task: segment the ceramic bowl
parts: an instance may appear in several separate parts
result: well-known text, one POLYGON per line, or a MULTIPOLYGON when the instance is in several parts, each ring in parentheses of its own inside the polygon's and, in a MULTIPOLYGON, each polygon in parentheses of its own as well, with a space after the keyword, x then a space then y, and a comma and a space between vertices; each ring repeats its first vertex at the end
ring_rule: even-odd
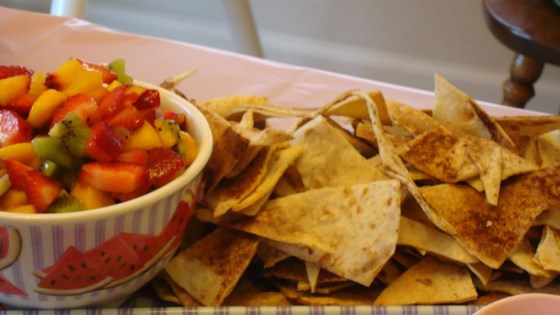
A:
POLYGON ((548 315, 555 315, 560 313, 560 296, 549 294, 532 293, 530 294, 526 294, 516 295, 499 300, 488 305, 482 308, 473 315, 525 315, 529 314, 548 315))
POLYGON ((135 82, 140 85, 159 90, 162 108, 185 113, 188 118, 189 131, 197 142, 199 151, 197 157, 184 173, 163 187, 135 199, 103 208, 71 213, 49 214, 23 214, 0 212, 0 303, 17 308, 71 308, 110 305, 123 301, 153 278, 165 265, 175 252, 186 228, 186 224, 192 213, 203 170, 212 152, 212 136, 210 128, 203 115, 190 103, 171 92, 146 83, 135 82))

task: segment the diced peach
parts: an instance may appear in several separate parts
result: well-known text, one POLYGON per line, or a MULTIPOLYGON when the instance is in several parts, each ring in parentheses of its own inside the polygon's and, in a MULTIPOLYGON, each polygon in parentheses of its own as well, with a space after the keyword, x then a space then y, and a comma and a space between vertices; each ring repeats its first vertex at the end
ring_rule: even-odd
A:
POLYGON ((82 71, 85 71, 79 61, 73 58, 71 58, 60 66, 54 71, 48 75, 45 81, 47 87, 55 89, 61 91, 67 87, 75 78, 78 73, 82 71))
POLYGON ((31 79, 29 86, 29 94, 36 98, 41 94, 48 89, 46 85, 45 84, 46 74, 38 72, 36 72, 32 74, 31 79))
POLYGON ((12 188, 11 188, 3 194, 0 198, 0 209, 8 209, 28 204, 27 196, 25 192, 25 191, 12 188))
POLYGON ((127 151, 136 149, 140 149, 147 150, 157 147, 161 147, 162 144, 157 132, 151 124, 145 121, 141 127, 132 132, 128 138, 124 141, 123 146, 123 151, 127 151))
POLYGON ((22 142, 24 143, 19 143, 6 146, 0 148, 0 160, 16 160, 31 166, 35 165, 38 158, 33 150, 30 142, 22 142))
POLYGON ((190 165, 194 160, 198 152, 198 150, 195 139, 188 133, 181 130, 180 134, 181 138, 184 142, 186 146, 186 152, 185 163, 186 165, 190 165))
POLYGON ((9 208, 3 211, 15 213, 20 213, 29 214, 38 213, 38 212, 33 205, 29 204, 25 204, 25 205, 18 206, 9 208))
POLYGON ((29 87, 30 77, 26 75, 19 75, 11 77, 0 80, 0 106, 6 106, 12 101, 26 94, 29 87))
POLYGON ((67 87, 63 89, 63 93, 67 96, 71 96, 76 95, 81 93, 88 94, 102 86, 103 82, 101 73, 96 71, 88 71, 83 69, 77 72, 73 80, 69 83, 67 87))
POLYGON ((73 186, 70 194, 81 201, 87 209, 94 209, 111 205, 115 203, 114 198, 108 193, 94 188, 89 186, 82 185, 78 182, 73 186))
POLYGON ((66 98, 64 94, 53 89, 50 89, 43 92, 35 101, 32 106, 29 114, 27 120, 34 128, 41 128, 47 125, 58 107, 66 98))

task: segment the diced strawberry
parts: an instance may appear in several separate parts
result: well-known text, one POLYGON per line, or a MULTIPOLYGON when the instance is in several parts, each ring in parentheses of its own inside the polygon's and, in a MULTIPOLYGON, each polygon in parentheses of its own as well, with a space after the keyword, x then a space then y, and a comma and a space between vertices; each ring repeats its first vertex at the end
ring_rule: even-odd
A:
POLYGON ((40 171, 32 170, 25 173, 25 190, 27 198, 30 204, 32 204, 38 212, 44 212, 59 194, 62 189, 62 185, 58 182, 45 176, 40 171))
POLYGON ((170 149, 163 147, 160 147, 148 150, 148 162, 147 171, 150 183, 155 187, 161 187, 174 179, 183 171, 185 164, 182 158, 176 153, 170 149))
POLYGON ((127 86, 125 85, 120 85, 109 92, 103 99, 99 105, 99 110, 103 119, 109 118, 113 116, 124 108, 124 104, 125 94, 127 86))
POLYGON ((27 117, 36 98, 29 94, 25 94, 21 96, 12 101, 4 107, 4 108, 13 110, 25 118, 27 117))
POLYGON ((83 165, 78 180, 83 185, 89 185, 99 190, 117 193, 131 193, 142 185, 148 179, 146 171, 146 168, 131 163, 117 162, 106 163, 102 162, 91 162, 83 165))
POLYGON ((92 134, 89 139, 86 148, 86 155, 98 161, 105 162, 112 161, 121 153, 122 145, 120 138, 103 122, 99 122, 92 127, 92 134))
POLYGON ((154 126, 155 119, 157 118, 157 113, 155 109, 149 109, 145 110, 140 110, 140 112, 142 115, 144 120, 148 122, 153 126, 154 126))
POLYGON ((142 113, 137 109, 133 106, 127 106, 112 117, 105 119, 106 122, 109 127, 123 127, 129 130, 134 130, 142 126, 144 122, 144 117, 142 113))
POLYGON ((111 196, 116 199, 122 202, 130 200, 141 196, 145 194, 150 190, 151 186, 149 182, 150 181, 144 181, 144 183, 138 187, 138 188, 133 191, 129 193, 117 193, 115 192, 111 193, 111 196))
POLYGON ((106 66, 98 64, 90 63, 84 61, 80 59, 77 59, 81 64, 83 68, 89 71, 97 71, 101 73, 103 79, 103 83, 109 84, 115 80, 117 79, 117 74, 113 72, 113 71, 106 66))
POLYGON ((2 79, 19 75, 27 75, 31 76, 33 74, 32 70, 26 67, 22 66, 18 66, 0 65, 0 79, 2 79))
POLYGON ((158 108, 160 105, 160 96, 158 91, 153 89, 147 89, 142 93, 134 103, 133 105, 137 108, 141 110, 158 108))
POLYGON ((33 130, 32 126, 24 119, 20 115, 14 111, 6 109, 0 109, 0 147, 12 144, 31 141, 33 130))
POLYGON ((148 158, 148 154, 145 150, 141 149, 134 149, 136 150, 126 151, 128 152, 123 152, 117 156, 116 160, 118 161, 131 163, 142 166, 146 167, 147 166, 148 158))
POLYGON ((20 190, 25 190, 25 183, 26 173, 35 169, 23 163, 16 160, 6 160, 5 163, 6 168, 11 183, 13 188, 20 190))
POLYGON ((99 109, 97 104, 93 98, 87 95, 83 94, 79 94, 72 96, 68 97, 58 108, 53 115, 51 125, 52 126, 60 121, 70 112, 74 112, 89 126, 90 126, 98 122, 101 118, 99 109))

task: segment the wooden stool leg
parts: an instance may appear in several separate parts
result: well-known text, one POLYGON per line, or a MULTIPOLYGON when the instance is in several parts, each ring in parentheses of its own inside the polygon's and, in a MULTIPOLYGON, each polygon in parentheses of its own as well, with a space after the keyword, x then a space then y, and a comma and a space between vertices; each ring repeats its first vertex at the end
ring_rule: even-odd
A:
POLYGON ((510 66, 510 77, 503 85, 503 97, 502 104, 520 108, 524 108, 526 104, 535 94, 533 85, 539 78, 542 73, 544 67, 544 63, 520 54, 516 54, 510 66))

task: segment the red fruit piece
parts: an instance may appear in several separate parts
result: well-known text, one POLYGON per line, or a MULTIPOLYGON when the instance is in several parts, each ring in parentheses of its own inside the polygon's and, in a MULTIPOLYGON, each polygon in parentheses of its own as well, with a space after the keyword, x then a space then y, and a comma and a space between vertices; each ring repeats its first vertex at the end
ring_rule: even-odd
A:
POLYGON ((0 65, 0 79, 2 79, 19 75, 27 75, 31 76, 34 72, 32 70, 26 67, 22 66, 16 66, 0 65))
POLYGON ((124 105, 125 95, 127 85, 121 85, 109 91, 109 92, 103 99, 99 105, 99 110, 103 119, 107 119, 113 116, 124 108, 125 104, 124 105))
POLYGON ((12 144, 31 141, 32 137, 33 130, 31 125, 17 113, 11 110, 5 109, 0 109, 0 147, 12 144))
POLYGON ((117 157, 121 152, 122 144, 120 138, 103 122, 99 122, 92 127, 92 134, 88 141, 86 148, 86 155, 98 161, 105 162, 111 161, 117 158, 117 157))
POLYGON ((97 71, 101 73, 102 77, 103 83, 109 84, 115 80, 117 79, 117 74, 115 73, 110 69, 106 66, 103 65, 86 62, 80 59, 76 59, 79 61, 83 68, 89 71, 97 71))
POLYGON ((78 94, 73 96, 68 97, 59 107, 54 114, 51 122, 51 126, 52 126, 62 120, 70 112, 75 112, 89 127, 99 121, 101 117, 98 106, 94 99, 88 95, 82 94, 78 94))
POLYGON ((144 122, 144 116, 138 109, 133 106, 127 106, 112 117, 106 119, 106 122, 109 127, 123 127, 129 130, 134 130, 142 126, 144 122))
POLYGON ((26 177, 26 173, 35 169, 23 163, 16 160, 5 160, 5 164, 12 187, 19 190, 24 190, 25 188, 26 177))
POLYGON ((121 193, 128 193, 132 192, 142 185, 147 179, 146 169, 141 166, 129 163, 119 162, 103 163, 105 162, 91 162, 83 165, 78 179, 82 185, 89 185, 97 189, 108 192, 121 193))
POLYGON ((141 110, 152 109, 158 108, 160 105, 160 96, 158 91, 153 89, 147 89, 142 93, 134 103, 133 105, 137 108, 141 110))
POLYGON ((148 158, 147 171, 150 184, 156 187, 161 187, 174 179, 183 171, 185 164, 181 157, 176 153, 170 149, 163 147, 160 147, 148 150, 148 158))
POLYGON ((182 113, 178 113, 171 111, 164 111, 163 114, 162 112, 163 116, 166 120, 172 120, 176 122, 179 125, 180 129, 186 131, 187 129, 187 124, 186 115, 182 113))
POLYGON ((60 183, 45 176, 40 171, 32 170, 25 173, 25 190, 28 201, 35 207, 38 212, 42 212, 46 210, 51 203, 56 199, 63 187, 60 183))
POLYGON ((4 107, 4 108, 12 110, 16 112, 21 115, 21 116, 26 118, 27 117, 32 106, 35 100, 35 99, 32 95, 28 94, 25 94, 21 96, 12 101, 4 107))

